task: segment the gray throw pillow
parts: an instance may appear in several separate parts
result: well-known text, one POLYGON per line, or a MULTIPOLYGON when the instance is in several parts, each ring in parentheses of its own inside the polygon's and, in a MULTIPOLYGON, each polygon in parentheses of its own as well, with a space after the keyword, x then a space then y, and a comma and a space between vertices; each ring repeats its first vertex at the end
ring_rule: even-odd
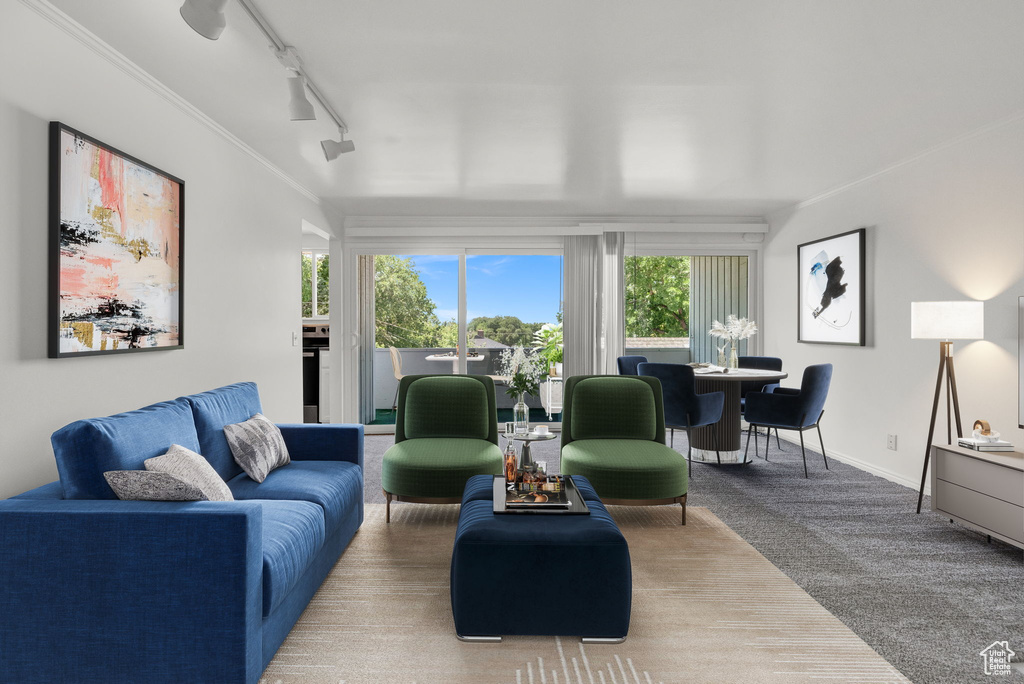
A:
POLYGON ((234 459, 250 478, 261 484, 270 472, 279 467, 290 463, 290 458, 281 432, 271 421, 258 412, 245 422, 224 426, 224 432, 234 459))
POLYGON ((167 452, 160 456, 147 459, 144 463, 146 471, 168 473, 197 487, 209 501, 234 501, 233 496, 229 488, 205 458, 198 454, 180 445, 173 444, 167 452))
POLYGON ((196 486, 168 473, 139 470, 106 471, 103 476, 120 500, 175 501, 199 501, 206 500, 204 493, 196 486))

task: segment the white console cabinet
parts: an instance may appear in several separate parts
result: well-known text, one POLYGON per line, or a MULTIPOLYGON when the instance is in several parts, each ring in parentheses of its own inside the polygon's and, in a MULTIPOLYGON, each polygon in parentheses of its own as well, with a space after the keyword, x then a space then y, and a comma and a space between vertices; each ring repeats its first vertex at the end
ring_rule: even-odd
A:
POLYGON ((1017 452, 981 452, 950 445, 933 445, 931 456, 932 469, 931 484, 932 510, 964 525, 1018 547, 1024 548, 1024 454, 1017 452))

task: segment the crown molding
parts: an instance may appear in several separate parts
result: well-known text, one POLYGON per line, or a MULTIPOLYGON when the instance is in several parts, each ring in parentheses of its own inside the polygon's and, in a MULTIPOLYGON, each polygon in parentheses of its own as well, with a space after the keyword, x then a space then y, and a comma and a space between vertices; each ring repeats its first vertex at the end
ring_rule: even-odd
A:
POLYGON ((953 147, 970 139, 992 132, 1020 121, 1024 118, 1024 109, 1003 118, 949 139, 858 179, 834 187, 807 199, 777 211, 772 214, 783 214, 808 207, 890 173, 932 155, 953 147))
POLYGON ((321 198, 257 151, 164 84, 47 0, 20 0, 23 4, 79 42, 118 69, 159 96, 179 110, 238 148, 296 191, 317 204, 321 204, 321 198))
POLYGON ((520 235, 592 235, 610 231, 620 231, 654 233, 742 233, 749 234, 768 233, 768 223, 761 217, 639 217, 631 216, 609 217, 473 217, 347 216, 344 221, 344 233, 346 237, 399 237, 424 232, 435 236, 458 237, 480 237, 500 231, 514 230, 520 235))

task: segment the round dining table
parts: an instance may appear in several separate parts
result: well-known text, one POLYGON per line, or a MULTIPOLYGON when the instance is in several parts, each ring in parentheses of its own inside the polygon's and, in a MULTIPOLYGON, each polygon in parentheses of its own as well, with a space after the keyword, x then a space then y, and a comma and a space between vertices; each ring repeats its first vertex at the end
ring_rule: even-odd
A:
POLYGON ((695 369, 696 389, 698 393, 707 393, 721 391, 725 392, 725 398, 722 418, 716 423, 692 430, 692 460, 717 464, 743 464, 747 462, 741 448, 741 383, 751 381, 762 381, 766 384, 774 383, 789 376, 786 372, 744 368, 723 370, 709 371, 702 369, 695 369))

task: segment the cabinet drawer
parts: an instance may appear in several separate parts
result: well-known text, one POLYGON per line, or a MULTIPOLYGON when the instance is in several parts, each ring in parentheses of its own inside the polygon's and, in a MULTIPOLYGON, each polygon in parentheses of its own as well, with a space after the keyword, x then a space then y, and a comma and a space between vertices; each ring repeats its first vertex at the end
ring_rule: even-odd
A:
POLYGON ((936 492, 933 492, 935 509, 961 518, 978 526, 1022 543, 1024 543, 1024 508, 979 493, 941 480, 936 480, 936 492))
POLYGON ((1024 472, 940 449, 935 449, 935 476, 941 480, 974 490, 1016 505, 1024 507, 1024 472))

